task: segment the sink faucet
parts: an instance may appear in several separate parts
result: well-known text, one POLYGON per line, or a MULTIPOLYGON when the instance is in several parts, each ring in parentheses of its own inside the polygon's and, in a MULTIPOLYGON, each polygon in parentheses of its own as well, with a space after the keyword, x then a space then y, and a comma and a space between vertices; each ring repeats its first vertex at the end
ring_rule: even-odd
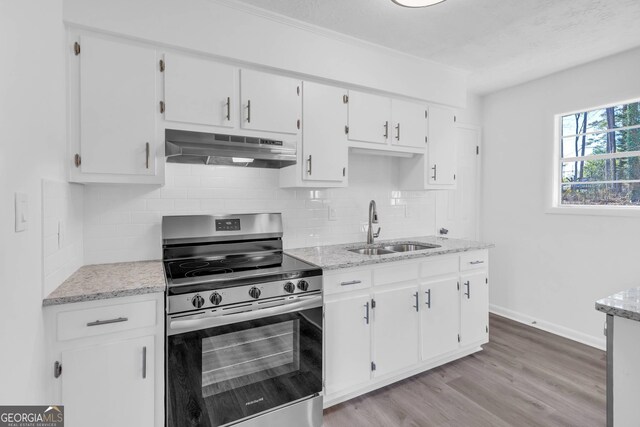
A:
POLYGON ((373 228, 372 224, 378 224, 378 217, 376 209, 376 202, 373 200, 371 200, 369 205, 368 230, 367 240, 367 244, 374 244, 374 238, 380 237, 379 236, 381 228, 379 226, 376 233, 373 233, 373 228))

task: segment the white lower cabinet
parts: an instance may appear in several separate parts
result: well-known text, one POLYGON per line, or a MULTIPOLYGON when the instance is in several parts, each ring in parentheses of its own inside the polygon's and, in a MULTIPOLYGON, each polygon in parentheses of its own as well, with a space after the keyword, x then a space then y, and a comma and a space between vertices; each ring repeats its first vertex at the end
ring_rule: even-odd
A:
POLYGON ((62 384, 62 397, 65 407, 66 423, 70 426, 83 426, 102 427, 123 426, 154 427, 154 398, 155 384, 154 367, 155 341, 153 335, 100 345, 63 351, 61 355, 64 377, 62 384))
POLYGON ((486 271, 479 271, 477 272, 463 274, 461 277, 460 307, 461 315, 461 324, 460 328, 461 344, 471 343, 486 338, 488 334, 488 279, 486 271))
POLYGON ((324 331, 325 353, 325 408, 478 351, 488 340, 488 258, 486 249, 462 254, 442 255, 416 260, 391 262, 372 266, 325 272, 325 326, 324 331))
POLYGON ((339 331, 341 333, 327 334, 325 340, 325 380, 328 394, 365 383, 370 379, 370 362, 371 358, 370 347, 371 338, 370 317, 370 296, 366 295, 349 296, 343 299, 325 302, 325 328, 334 331, 339 331))
POLYGON ((420 287, 421 295, 420 321, 421 331, 422 361, 432 359, 440 355, 454 351, 459 347, 460 324, 459 320, 459 299, 458 278, 454 276, 422 283, 420 287))
POLYGON ((44 309, 48 340, 47 349, 47 359, 51 366, 49 401, 64 405, 66 426, 71 427, 160 427, 164 425, 164 297, 162 293, 49 306, 44 309))
POLYGON ((402 285, 398 288, 392 287, 380 292, 374 292, 375 307, 373 311, 373 327, 374 339, 373 366, 374 376, 378 377, 415 365, 418 360, 418 287, 402 285))

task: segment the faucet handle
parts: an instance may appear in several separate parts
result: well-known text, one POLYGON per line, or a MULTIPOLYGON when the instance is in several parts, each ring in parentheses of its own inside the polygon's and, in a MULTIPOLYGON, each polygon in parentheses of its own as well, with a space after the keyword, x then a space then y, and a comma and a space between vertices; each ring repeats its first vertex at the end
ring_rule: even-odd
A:
POLYGON ((374 238, 378 238, 380 234, 381 229, 379 226, 377 232, 373 234, 373 236, 374 238))

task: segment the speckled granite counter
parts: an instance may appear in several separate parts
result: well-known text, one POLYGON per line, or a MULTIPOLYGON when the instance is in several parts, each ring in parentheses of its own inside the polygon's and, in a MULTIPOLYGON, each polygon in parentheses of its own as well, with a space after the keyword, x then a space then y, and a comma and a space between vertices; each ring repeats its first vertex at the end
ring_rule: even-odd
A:
POLYGON ((617 293, 605 298, 598 300, 595 305, 596 310, 616 316, 638 321, 640 321, 640 287, 636 287, 617 293))
POLYGON ((158 261, 136 262, 93 265, 83 266, 71 276, 43 300, 43 306, 55 305, 144 294, 160 292, 165 292, 165 277, 162 262, 158 261))
POLYGON ((372 245, 367 245, 363 243, 355 243, 336 245, 299 248, 286 250, 287 254, 316 265, 326 270, 330 270, 411 259, 461 252, 485 249, 494 247, 494 245, 480 242, 431 236, 394 240, 381 240, 372 245), (365 255, 349 252, 349 249, 368 247, 377 247, 392 244, 401 244, 410 242, 424 243, 440 245, 441 247, 408 252, 402 252, 380 255, 365 255))

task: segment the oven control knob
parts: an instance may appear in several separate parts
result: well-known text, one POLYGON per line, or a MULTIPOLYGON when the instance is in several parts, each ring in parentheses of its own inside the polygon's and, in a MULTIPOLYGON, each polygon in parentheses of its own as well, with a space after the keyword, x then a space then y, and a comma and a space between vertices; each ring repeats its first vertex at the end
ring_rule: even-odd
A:
POLYGON ((309 283, 308 282, 304 280, 300 280, 297 285, 300 290, 303 291, 307 291, 309 287, 309 283))
POLYGON ((295 285, 291 282, 287 282, 284 286, 284 288, 285 292, 290 293, 294 293, 295 289, 295 285))
POLYGON ((204 304, 205 301, 203 297, 198 294, 191 299, 192 305, 196 308, 201 308, 204 304))
POLYGON ((210 299, 211 303, 215 305, 219 305, 220 304, 222 300, 222 296, 219 293, 215 292, 211 294, 210 299))
POLYGON ((258 287, 253 287, 249 290, 249 294, 252 298, 257 299, 260 297, 261 293, 260 289, 256 288, 258 287))

